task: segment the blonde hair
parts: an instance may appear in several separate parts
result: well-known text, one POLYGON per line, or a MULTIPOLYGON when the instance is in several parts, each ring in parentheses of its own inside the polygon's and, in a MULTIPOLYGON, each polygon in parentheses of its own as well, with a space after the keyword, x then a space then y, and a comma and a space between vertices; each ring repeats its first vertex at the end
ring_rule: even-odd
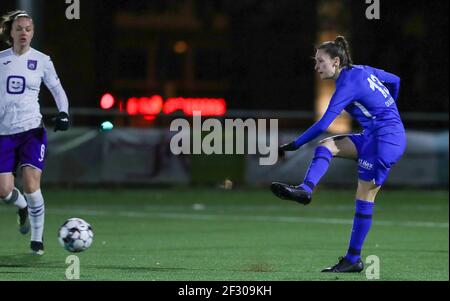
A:
POLYGON ((33 19, 28 15, 26 11, 22 10, 16 10, 7 13, 0 18, 0 40, 2 40, 8 44, 8 45, 12 45, 13 44, 13 40, 11 36, 12 25, 14 21, 18 19, 19 18, 27 18, 31 20, 33 19))

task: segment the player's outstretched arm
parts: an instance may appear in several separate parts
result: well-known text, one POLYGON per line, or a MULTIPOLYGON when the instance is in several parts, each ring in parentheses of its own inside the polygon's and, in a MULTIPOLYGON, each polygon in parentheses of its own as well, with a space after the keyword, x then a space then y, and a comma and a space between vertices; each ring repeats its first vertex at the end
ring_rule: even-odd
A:
POLYGON ((334 120, 338 115, 337 113, 327 110, 320 120, 313 125, 308 129, 300 136, 295 140, 289 143, 281 145, 279 148, 279 153, 283 154, 286 151, 294 151, 298 149, 303 145, 318 137, 321 134, 326 131, 329 126, 334 120))

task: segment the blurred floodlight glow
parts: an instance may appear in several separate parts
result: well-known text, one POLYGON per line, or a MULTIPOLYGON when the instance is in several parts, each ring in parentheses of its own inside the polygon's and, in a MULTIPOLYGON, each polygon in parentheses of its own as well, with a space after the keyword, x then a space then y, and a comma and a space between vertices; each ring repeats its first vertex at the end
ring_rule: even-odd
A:
POLYGON ((188 47, 188 44, 184 41, 178 41, 174 44, 173 51, 178 54, 182 54, 186 52, 188 47))
POLYGON ((113 107, 115 102, 114 98, 110 93, 106 93, 101 97, 100 106, 103 109, 109 109, 113 107))
MULTIPOLYGON (((124 101, 118 101, 117 106, 120 112, 124 111, 129 115, 144 115, 146 120, 153 120, 155 116, 161 113, 167 115, 180 111, 186 116, 193 116, 193 111, 201 111, 203 116, 224 116, 227 110, 227 105, 224 98, 213 98, 201 97, 199 98, 171 97, 164 100, 162 96, 158 95, 154 95, 150 97, 131 97, 124 101)), ((108 93, 102 97, 101 106, 104 110, 112 109, 115 104, 114 96, 108 93)))
POLYGON ((164 102, 162 97, 158 95, 155 95, 149 98, 148 97, 144 97, 136 98, 138 97, 133 97, 129 99, 126 105, 126 110, 129 115, 135 115, 139 114, 148 115, 156 115, 160 113, 163 107, 163 102, 164 102))
POLYGON ((101 124, 100 129, 102 131, 109 131, 113 129, 114 127, 114 126, 110 121, 106 121, 101 124))

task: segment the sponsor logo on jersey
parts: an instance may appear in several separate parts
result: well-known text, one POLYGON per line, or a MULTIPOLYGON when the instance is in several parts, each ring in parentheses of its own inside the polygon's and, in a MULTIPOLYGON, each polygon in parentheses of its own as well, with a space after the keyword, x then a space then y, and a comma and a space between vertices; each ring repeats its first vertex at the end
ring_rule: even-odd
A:
POLYGON ((37 66, 37 60, 28 60, 27 66, 29 70, 36 70, 37 66))
POLYGON ((9 61, 3 62, 3 66, 4 64, 5 66, 12 62, 13 61, 7 60, 9 61))
POLYGON ((24 77, 20 76, 9 76, 7 79, 7 93, 10 94, 20 94, 24 93, 26 84, 25 79, 24 77))
POLYGON ((358 165, 362 168, 368 170, 372 170, 373 166, 373 164, 365 160, 361 159, 358 160, 358 165))

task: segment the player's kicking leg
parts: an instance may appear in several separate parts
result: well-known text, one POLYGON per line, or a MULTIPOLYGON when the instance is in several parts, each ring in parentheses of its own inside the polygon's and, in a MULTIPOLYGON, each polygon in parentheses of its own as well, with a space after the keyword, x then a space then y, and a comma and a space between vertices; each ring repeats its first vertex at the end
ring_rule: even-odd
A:
POLYGON ((303 183, 297 186, 276 182, 271 183, 271 191, 278 197, 282 199, 291 200, 305 205, 310 203, 312 200, 312 193, 319 181, 327 171, 333 157, 339 157, 353 159, 357 159, 357 150, 353 141, 348 136, 350 135, 341 135, 330 137, 319 142, 319 146, 316 148, 314 156, 306 174, 303 183))
POLYGON ((282 199, 295 201, 301 204, 306 205, 310 203, 312 199, 312 193, 308 192, 299 186, 290 185, 278 182, 273 182, 271 185, 271 190, 273 194, 282 199))

